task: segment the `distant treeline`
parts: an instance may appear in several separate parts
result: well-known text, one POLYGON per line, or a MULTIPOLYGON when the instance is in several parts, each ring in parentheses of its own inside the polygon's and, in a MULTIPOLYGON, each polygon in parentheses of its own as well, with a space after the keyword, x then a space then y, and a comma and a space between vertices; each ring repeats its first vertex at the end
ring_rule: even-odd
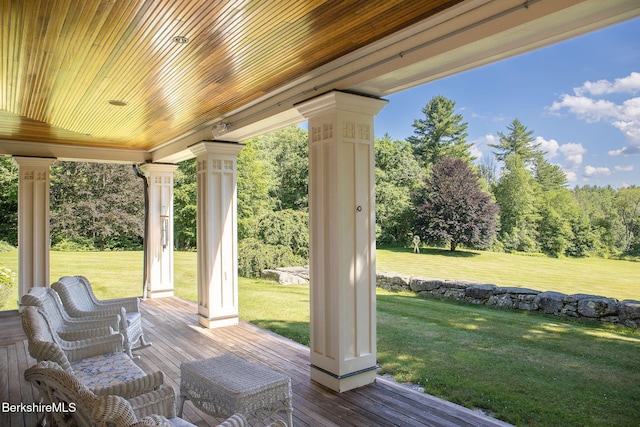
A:
MULTIPOLYGON (((493 159, 478 164, 471 154, 464 119, 454 111, 454 102, 438 95, 423 108, 424 117, 414 121, 414 135, 404 140, 393 140, 387 135, 375 141, 377 245, 410 245, 417 235, 423 244, 488 248, 495 251, 541 253, 551 256, 640 256, 640 187, 622 188, 586 186, 569 189, 563 170, 545 160, 545 154, 535 142, 532 131, 515 118, 493 147, 493 159)), ((238 158, 238 231, 241 275, 257 275, 262 268, 308 262, 308 159, 306 131, 294 126, 247 141, 238 158)), ((143 183, 128 165, 68 162, 57 162, 51 169, 51 235, 53 249, 98 250, 141 249, 144 221, 143 183)), ((175 176, 174 199, 175 247, 184 250, 194 250, 196 245, 196 180, 195 159, 181 162, 175 176)), ((17 242, 17 168, 10 158, 0 158, 0 239, 15 246, 17 242)))

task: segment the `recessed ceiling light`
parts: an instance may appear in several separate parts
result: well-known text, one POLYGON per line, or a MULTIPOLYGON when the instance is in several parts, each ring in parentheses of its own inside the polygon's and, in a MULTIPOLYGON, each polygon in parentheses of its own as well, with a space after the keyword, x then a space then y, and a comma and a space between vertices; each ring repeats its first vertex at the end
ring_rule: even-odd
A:
POLYGON ((189 43, 189 38, 185 36, 175 36, 174 38, 173 36, 173 41, 176 43, 182 44, 186 44, 189 43))
POLYGON ((109 100, 108 103, 115 106, 124 106, 128 105, 128 103, 124 101, 120 100, 109 100))

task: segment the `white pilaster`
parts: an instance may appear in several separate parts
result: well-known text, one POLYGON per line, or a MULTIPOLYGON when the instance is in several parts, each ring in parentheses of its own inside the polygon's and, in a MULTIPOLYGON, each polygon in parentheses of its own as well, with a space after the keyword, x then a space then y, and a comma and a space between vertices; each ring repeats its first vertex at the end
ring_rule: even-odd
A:
POLYGON ((25 295, 31 287, 44 287, 49 286, 50 261, 50 236, 49 213, 50 167, 56 159, 45 158, 13 157, 19 167, 18 222, 18 266, 19 298, 25 295))
POLYGON ((374 154, 374 117, 388 101, 339 92, 331 92, 300 104, 296 107, 309 121, 309 200, 310 228, 311 372, 311 379, 341 393, 376 381, 376 368, 375 221, 374 154))
POLYGON ((199 323, 208 328, 234 325, 238 323, 238 285, 237 262, 237 209, 236 158, 243 145, 238 143, 212 142, 203 141, 189 148, 197 157, 197 261, 198 305, 199 323))
POLYGON ((146 290, 145 297, 152 298, 174 296, 174 262, 173 233, 174 228, 173 205, 173 175, 178 165, 144 163, 140 168, 147 178, 148 184, 148 206, 146 258, 148 263, 146 290))

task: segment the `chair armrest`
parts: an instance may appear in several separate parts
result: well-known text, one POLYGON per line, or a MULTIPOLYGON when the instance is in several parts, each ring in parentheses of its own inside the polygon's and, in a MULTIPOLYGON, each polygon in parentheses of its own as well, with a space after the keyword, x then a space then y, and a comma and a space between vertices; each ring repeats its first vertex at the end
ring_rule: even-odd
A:
POLYGON ((75 341, 93 338, 98 337, 106 337, 112 335, 115 331, 110 326, 105 328, 87 329, 81 329, 69 331, 59 331, 58 334, 63 340, 70 341, 75 341))
POLYGON ((119 314, 106 314, 102 315, 72 318, 63 322, 66 331, 72 331, 93 329, 102 328, 111 328, 115 331, 117 331, 119 327, 119 322, 120 318, 119 314))
POLYGON ((71 368, 70 363, 64 351, 55 343, 47 341, 42 341, 33 339, 29 339, 28 344, 28 349, 30 356, 37 360, 38 362, 47 361, 55 362, 65 370, 70 370, 71 368))
POLYGON ((115 307, 119 308, 121 307, 125 308, 129 312, 139 312, 139 297, 127 297, 125 298, 120 298, 105 300, 98 300, 95 304, 99 307, 98 310, 110 308, 115 307))
POLYGON ((137 396, 164 388, 164 373, 160 371, 155 372, 125 383, 112 385, 104 388, 91 390, 97 395, 118 395, 127 398, 132 398, 137 396))
POLYGON ((167 385, 164 385, 157 390, 153 391, 128 399, 138 419, 154 414, 161 415, 169 419, 174 418, 176 414, 175 404, 176 398, 175 390, 171 387, 167 385))
POLYGON ((63 349, 69 361, 72 362, 79 360, 110 353, 114 353, 123 351, 123 346, 124 338, 122 334, 118 333, 104 337, 101 337, 76 341, 66 341, 63 349))

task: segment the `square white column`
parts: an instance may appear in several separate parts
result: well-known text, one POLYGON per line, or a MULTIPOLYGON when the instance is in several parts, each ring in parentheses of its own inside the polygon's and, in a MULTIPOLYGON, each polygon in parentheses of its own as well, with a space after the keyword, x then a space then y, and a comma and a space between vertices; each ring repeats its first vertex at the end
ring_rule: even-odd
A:
POLYGON ((173 177, 178 165, 168 164, 158 164, 148 163, 140 166, 140 168, 147 178, 148 203, 146 239, 146 253, 147 267, 145 288, 147 293, 144 297, 153 298, 174 296, 174 251, 173 238, 174 234, 173 199, 173 177))
POLYGON ((203 141, 189 148, 197 157, 197 270, 199 323, 208 328, 220 327, 238 324, 237 222, 237 209, 236 158, 243 145, 238 143, 216 142, 203 141))
POLYGON ((311 353, 311 379, 340 392, 374 382, 377 374, 376 355, 375 234, 374 117, 388 101, 339 92, 331 92, 297 105, 298 110, 309 120, 310 291, 311 309, 310 341, 311 353))
POLYGON ((31 287, 49 287, 50 265, 50 211, 49 207, 50 199, 50 167, 57 159, 45 158, 13 157, 19 167, 18 222, 18 281, 20 298, 27 293, 31 287))

